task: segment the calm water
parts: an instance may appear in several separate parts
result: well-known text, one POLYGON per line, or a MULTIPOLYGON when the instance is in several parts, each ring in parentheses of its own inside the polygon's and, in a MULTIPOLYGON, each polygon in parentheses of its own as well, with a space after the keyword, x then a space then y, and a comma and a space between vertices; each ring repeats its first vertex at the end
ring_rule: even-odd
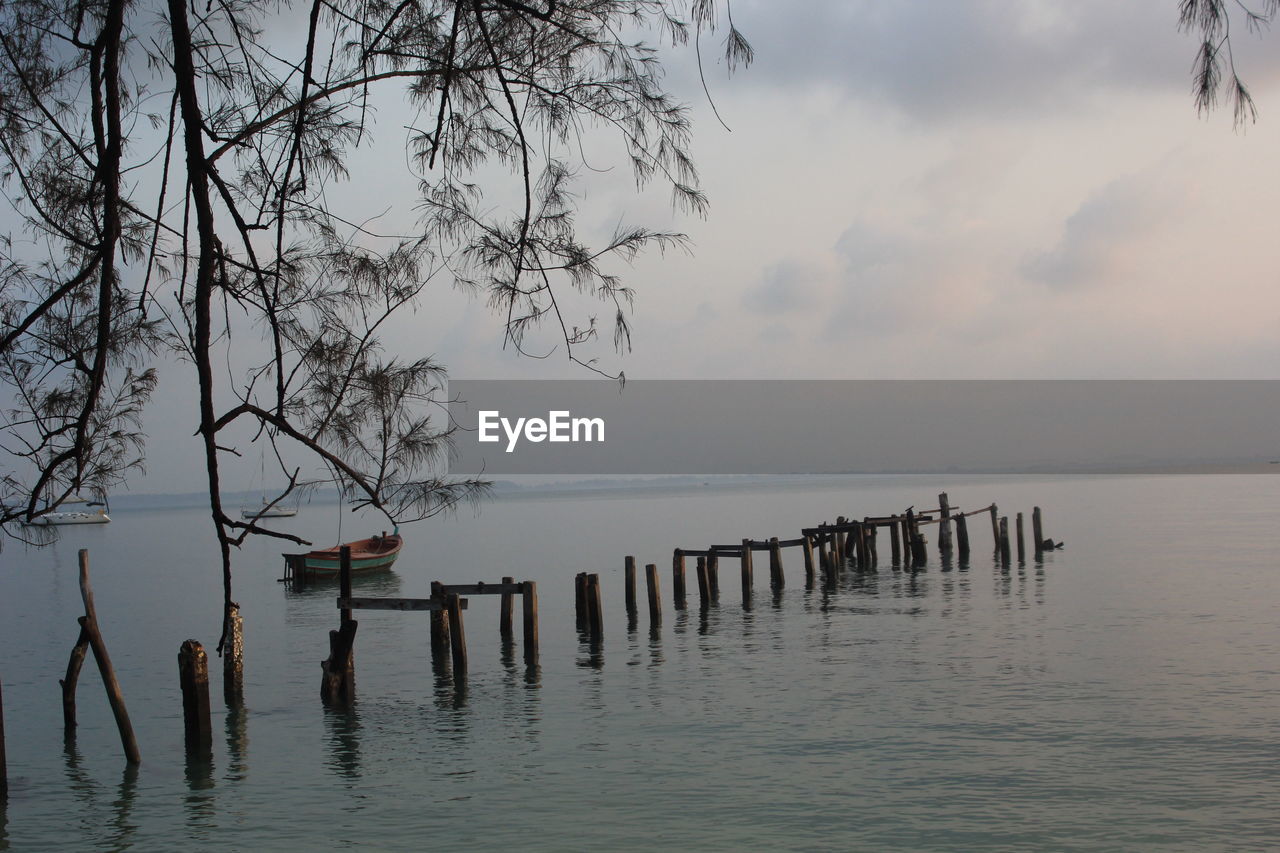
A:
MULTIPOLYGON (((295 594, 278 585, 280 545, 257 541, 238 558, 237 596, 246 618, 246 709, 228 712, 216 688, 213 767, 185 763, 176 653, 184 638, 217 643, 219 579, 204 512, 194 509, 117 511, 110 526, 67 530, 52 550, 0 553, 0 661, 10 778, 8 807, 0 806, 0 849, 167 850, 445 849, 1174 850, 1280 850, 1280 654, 1279 476, 1166 476, 1066 478, 856 478, 833 484, 694 489, 639 495, 507 499, 455 519, 412 527, 395 574, 361 584, 361 594, 427 596, 430 581, 533 579, 540 585, 542 654, 535 674, 498 638, 496 598, 473 598, 466 625, 471 663, 465 687, 432 672, 426 614, 364 613, 356 645, 358 703, 350 713, 326 712, 318 699, 320 663, 337 620, 332 587, 295 594), (972 563, 909 573, 891 570, 884 536, 878 573, 846 573, 837 590, 805 590, 798 552, 786 551, 787 589, 769 593, 767 563, 758 556, 753 606, 743 609, 735 559, 722 562, 720 604, 700 615, 691 573, 691 611, 670 609, 670 549, 772 536, 789 537, 822 520, 932 506, 943 489, 962 510, 996 502, 1008 513, 1044 508, 1047 535, 1067 541, 1067 549, 1003 572, 991 559, 989 523, 974 518, 972 563), (89 547, 98 613, 140 740, 143 766, 127 772, 96 669, 87 661, 79 683, 80 729, 74 750, 63 749, 58 682, 77 634, 76 550, 89 547), (665 611, 662 626, 627 629, 621 571, 626 553, 661 567, 665 611), (602 573, 607 637, 597 651, 580 641, 572 620, 572 577, 582 570, 602 573)), ((340 515, 335 506, 311 506, 278 526, 331 544, 340 515)), ((373 532, 347 513, 342 538, 373 532)))

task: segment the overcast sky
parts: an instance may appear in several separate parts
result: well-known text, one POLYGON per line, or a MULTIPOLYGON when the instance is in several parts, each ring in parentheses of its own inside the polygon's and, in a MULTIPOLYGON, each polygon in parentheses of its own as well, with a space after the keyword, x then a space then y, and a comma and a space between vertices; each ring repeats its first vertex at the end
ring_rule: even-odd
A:
MULTIPOLYGON (((636 378, 1276 378, 1280 359, 1277 216, 1280 212, 1280 38, 1236 33, 1237 66, 1259 103, 1259 123, 1234 133, 1229 111, 1197 117, 1189 89, 1196 39, 1178 31, 1176 0, 896 2, 734 0, 734 20, 756 48, 756 64, 732 77, 709 62, 707 80, 727 130, 714 119, 688 50, 670 59, 668 84, 694 110, 694 151, 711 204, 709 218, 674 217, 665 192, 633 193, 628 170, 607 146, 587 152, 595 167, 614 166, 583 183, 584 226, 608 233, 620 221, 674 228, 690 235, 693 254, 649 255, 621 271, 637 292, 632 353, 620 359, 601 347, 602 365, 636 378)), ((395 335, 407 355, 435 354, 456 378, 583 378, 559 353, 546 360, 518 359, 502 349, 502 318, 441 280, 416 315, 399 320, 395 335)), ((186 484, 183 459, 195 446, 168 422, 154 437, 148 491, 186 484)), ((361 178, 352 197, 379 206, 377 172, 361 178)), ((396 140, 397 115, 383 110, 378 125, 396 140)))

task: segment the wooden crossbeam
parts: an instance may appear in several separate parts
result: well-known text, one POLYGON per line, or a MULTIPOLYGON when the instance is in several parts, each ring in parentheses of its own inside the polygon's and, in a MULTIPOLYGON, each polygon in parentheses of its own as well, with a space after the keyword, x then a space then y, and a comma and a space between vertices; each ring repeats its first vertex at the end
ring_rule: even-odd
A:
MULTIPOLYGON (((355 610, 422 611, 440 611, 445 609, 445 602, 441 599, 423 598, 338 598, 337 603, 338 609, 355 610)), ((460 601, 460 609, 468 609, 468 603, 465 599, 460 601)))

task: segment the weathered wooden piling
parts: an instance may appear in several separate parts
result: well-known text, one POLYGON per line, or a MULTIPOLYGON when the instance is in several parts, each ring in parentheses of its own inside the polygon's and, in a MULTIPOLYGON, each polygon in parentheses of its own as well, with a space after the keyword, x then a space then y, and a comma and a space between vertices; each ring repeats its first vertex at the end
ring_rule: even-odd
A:
POLYGON ((661 620, 661 605, 658 570, 656 564, 647 564, 645 568, 651 625, 658 625, 661 620))
POLYGON ((1025 542, 1024 537, 1023 514, 1021 511, 1016 514, 1016 541, 1018 562, 1021 563, 1025 562, 1025 542))
POLYGON ((687 606, 687 595, 686 570, 684 552, 676 548, 673 557, 673 605, 675 610, 684 610, 687 606))
POLYGON ((442 583, 434 580, 431 584, 431 600, 438 602, 438 607, 430 611, 430 637, 432 652, 436 655, 442 654, 448 647, 450 643, 449 619, 447 610, 445 606, 445 594, 442 583))
POLYGON ((939 510, 941 518, 939 525, 939 536, 938 541, 939 553, 943 556, 950 556, 953 550, 950 523, 950 508, 947 492, 939 493, 939 510))
POLYGON ((634 556, 627 555, 624 560, 625 607, 629 621, 636 618, 637 614, 636 581, 636 561, 634 556))
POLYGON ((969 559, 970 551, 966 517, 963 513, 959 513, 954 520, 956 527, 956 541, 958 549, 958 559, 965 562, 969 559))
POLYGON ((901 538, 899 532, 899 522, 895 520, 889 524, 891 552, 891 565, 896 567, 900 565, 902 560, 902 551, 901 538))
POLYGON ((718 563, 718 554, 713 550, 708 553, 706 560, 706 566, 710 595, 713 600, 718 600, 719 596, 718 563))
POLYGON ((999 534, 999 538, 998 542, 1000 558, 1003 565, 1009 565, 1011 561, 1011 554, 1007 516, 1002 516, 999 520, 998 528, 999 534))
POLYGON ((867 542, 869 549, 870 559, 872 568, 878 567, 878 525, 870 524, 864 527, 867 542))
MULTIPOLYGON (((504 592, 501 597, 500 622, 500 634, 503 640, 509 640, 514 636, 513 627, 514 593, 504 592)), ((501 581, 505 585, 515 585, 514 577, 504 576, 501 581)))
POLYGON ((752 541, 744 538, 741 542, 741 555, 740 559, 741 569, 741 587, 744 604, 750 601, 754 584, 753 579, 752 541))
POLYGON ((178 655, 180 685, 182 698, 186 749, 189 754, 207 754, 212 748, 212 731, 210 709, 207 656, 201 644, 192 638, 182 642, 178 655))
POLYGON ((700 607, 705 609, 709 606, 711 597, 709 576, 707 566, 707 558, 701 556, 697 558, 696 571, 700 600, 700 607))
POLYGON ((73 738, 77 724, 76 703, 76 690, 80 671, 89 646, 88 635, 82 623, 79 636, 69 657, 65 678, 59 681, 62 691, 64 726, 64 738, 73 738))
POLYGON ((536 664, 539 648, 538 611, 538 604, 536 583, 532 581, 524 581, 522 585, 524 652, 526 664, 531 665, 536 664))
POLYGON ((464 627, 462 613, 461 597, 455 593, 449 593, 444 600, 449 615, 450 625, 450 648, 454 677, 460 677, 466 674, 468 663, 464 627))
POLYGON ((224 700, 229 706, 243 700, 243 618, 238 604, 232 603, 228 607, 228 626, 227 637, 223 651, 223 676, 224 700))
MULTIPOLYGON (((326 703, 350 703, 354 698, 354 640, 358 624, 351 616, 351 607, 341 607, 340 612, 340 625, 338 630, 330 632, 330 657, 322 663, 322 680, 321 691, 322 701, 326 703)), ((342 546, 339 553, 340 603, 349 603, 351 598, 351 555, 349 546, 342 546)))
MULTIPOLYGON (((3 704, 3 690, 2 683, 0 683, 0 798, 7 797, 7 760, 5 742, 3 704)), ((0 801, 0 807, 4 806, 0 801)))
POLYGON ((913 563, 913 554, 914 554, 911 537, 912 533, 910 525, 905 514, 900 518, 899 529, 901 542, 903 562, 904 567, 913 563))
POLYGON ((581 571, 575 575, 575 622, 578 629, 583 631, 587 626, 587 573, 581 571))
POLYGON ((106 689, 110 706, 118 728, 127 762, 132 765, 140 764, 140 755, 123 696, 98 625, 89 578, 89 551, 82 548, 79 552, 80 587, 85 613, 78 621, 93 653, 106 689))
POLYGON ((593 638, 599 639, 603 634, 603 620, 600 581, 599 574, 592 573, 587 576, 588 627, 593 638))
POLYGON ((989 509, 991 520, 993 534, 994 550, 998 553, 1000 550, 1001 542, 998 515, 997 512, 997 506, 994 502, 989 509))
POLYGON ((1041 559, 1043 552, 1043 543, 1044 541, 1040 507, 1033 507, 1032 520, 1032 531, 1035 559, 1041 559))
POLYGON ((772 537, 769 542, 771 582, 772 587, 779 590, 785 586, 785 578, 783 566, 781 558, 781 548, 778 537, 772 537))

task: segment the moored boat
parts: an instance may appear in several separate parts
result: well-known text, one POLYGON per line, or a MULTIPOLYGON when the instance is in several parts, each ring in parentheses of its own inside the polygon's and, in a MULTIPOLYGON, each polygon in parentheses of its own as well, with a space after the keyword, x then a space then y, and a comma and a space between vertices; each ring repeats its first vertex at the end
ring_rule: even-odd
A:
MULTIPOLYGON (((384 534, 343 544, 351 550, 351 569, 353 574, 365 574, 390 570, 403 546, 403 539, 398 533, 384 534)), ((283 554, 294 578, 305 576, 318 577, 337 577, 340 569, 340 550, 344 545, 337 545, 330 548, 313 550, 305 553, 283 554)))
POLYGON ((34 518, 28 523, 39 526, 79 524, 96 524, 107 523, 111 520, 104 507, 94 511, 57 511, 45 513, 34 518))
POLYGON ((246 519, 271 518, 292 517, 297 515, 297 508, 289 506, 279 505, 272 506, 268 503, 264 503, 264 505, 256 509, 242 508, 242 518, 246 519))

